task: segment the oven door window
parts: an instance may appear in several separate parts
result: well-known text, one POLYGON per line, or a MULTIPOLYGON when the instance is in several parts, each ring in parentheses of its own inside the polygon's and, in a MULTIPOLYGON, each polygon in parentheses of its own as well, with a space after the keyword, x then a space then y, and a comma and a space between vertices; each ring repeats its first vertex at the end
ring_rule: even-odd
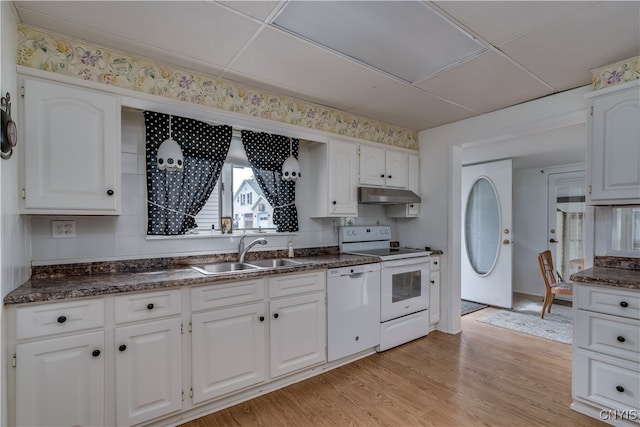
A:
POLYGON ((421 284, 421 270, 412 271, 392 274, 392 302, 394 303, 414 298, 421 296, 422 289, 421 284))

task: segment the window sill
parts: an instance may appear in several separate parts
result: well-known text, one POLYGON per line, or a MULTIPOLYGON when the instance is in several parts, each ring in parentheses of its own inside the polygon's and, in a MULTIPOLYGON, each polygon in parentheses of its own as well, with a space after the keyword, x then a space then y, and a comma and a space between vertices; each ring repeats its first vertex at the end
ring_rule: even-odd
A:
POLYGON ((218 231, 211 232, 203 231, 196 234, 174 235, 149 235, 145 236, 146 240, 160 240, 193 239, 204 239, 235 238, 240 238, 245 235, 248 236, 294 236, 298 234, 297 232, 277 232, 274 230, 265 231, 245 230, 237 231, 230 234, 223 234, 218 231))

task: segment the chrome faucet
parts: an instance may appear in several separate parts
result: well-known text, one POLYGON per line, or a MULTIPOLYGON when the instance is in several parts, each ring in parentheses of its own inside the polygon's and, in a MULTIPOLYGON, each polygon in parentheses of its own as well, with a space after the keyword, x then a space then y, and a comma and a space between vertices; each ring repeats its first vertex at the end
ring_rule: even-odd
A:
POLYGON ((257 244, 264 245, 268 244, 266 238, 259 238, 255 240, 248 244, 245 249, 244 242, 245 235, 243 235, 239 242, 238 253, 238 263, 244 263, 244 258, 246 254, 251 248, 257 244))

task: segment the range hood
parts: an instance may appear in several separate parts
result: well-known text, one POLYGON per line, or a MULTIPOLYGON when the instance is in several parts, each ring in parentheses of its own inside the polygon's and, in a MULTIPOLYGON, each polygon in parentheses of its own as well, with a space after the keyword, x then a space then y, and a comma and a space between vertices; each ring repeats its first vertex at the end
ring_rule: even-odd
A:
POLYGON ((367 187, 358 187, 358 203, 363 204, 395 205, 400 204, 421 203, 421 198, 416 194, 409 190, 385 188, 367 187))

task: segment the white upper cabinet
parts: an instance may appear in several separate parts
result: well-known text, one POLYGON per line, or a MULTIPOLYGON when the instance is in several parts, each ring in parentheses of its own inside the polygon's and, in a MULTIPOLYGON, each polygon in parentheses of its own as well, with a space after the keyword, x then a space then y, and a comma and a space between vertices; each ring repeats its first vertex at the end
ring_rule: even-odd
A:
POLYGON ((589 141, 587 153, 588 170, 588 180, 590 185, 589 202, 594 205, 603 204, 640 204, 640 84, 636 83, 630 86, 624 85, 623 89, 607 91, 601 95, 593 94, 589 141))
POLYGON ((342 140, 332 139, 328 144, 318 143, 310 147, 310 157, 312 161, 309 166, 310 170, 308 175, 313 181, 313 187, 308 191, 313 191, 315 195, 312 199, 312 217, 357 216, 358 154, 358 144, 342 140))
POLYGON ((118 96, 92 90, 28 77, 23 80, 24 96, 24 121, 23 129, 25 153, 24 160, 24 197, 23 212, 38 214, 86 214, 115 215, 120 213, 120 105, 118 96))
MULTIPOLYGON (((412 191, 418 195, 420 195, 419 184, 419 156, 416 154, 408 154, 408 178, 407 189, 412 191)), ((386 206, 386 213, 388 217, 418 217, 420 213, 420 203, 412 203, 404 205, 392 205, 386 206)))
POLYGON ((359 176, 359 185, 401 188, 407 188, 408 184, 408 154, 404 152, 391 150, 364 145, 360 145, 359 176))

